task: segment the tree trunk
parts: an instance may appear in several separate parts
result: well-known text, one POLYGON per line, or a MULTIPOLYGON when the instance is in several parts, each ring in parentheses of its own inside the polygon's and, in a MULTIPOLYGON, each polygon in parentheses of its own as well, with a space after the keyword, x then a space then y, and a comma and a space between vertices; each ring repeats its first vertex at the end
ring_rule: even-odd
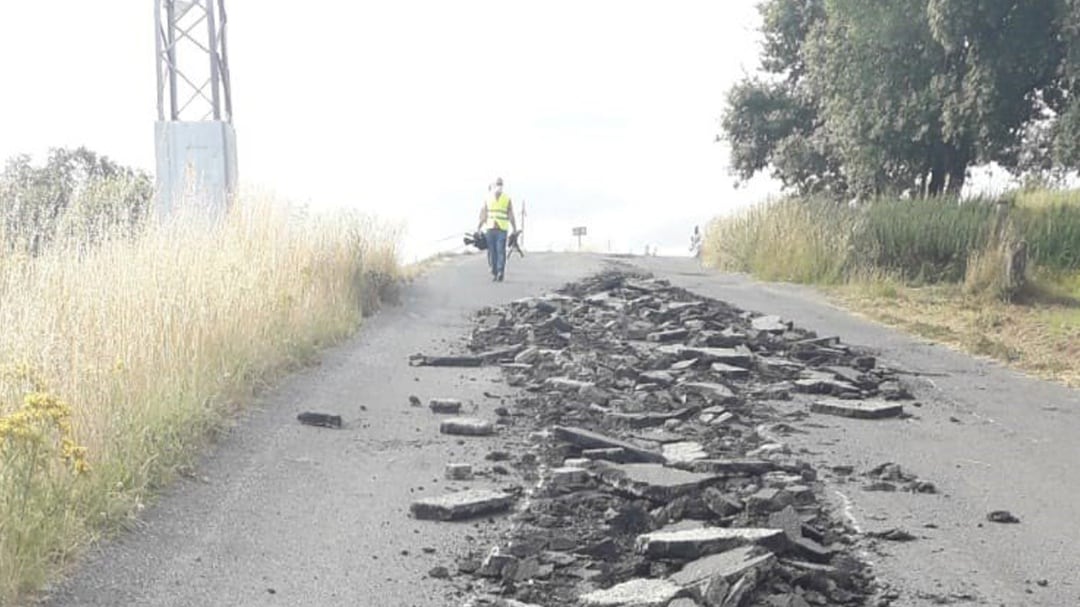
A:
POLYGON ((932 170, 930 180, 926 190, 926 195, 929 197, 934 197, 940 195, 945 188, 946 184, 946 179, 947 173, 942 166, 936 163, 932 170))
POLYGON ((955 196, 959 196, 963 188, 966 178, 966 163, 957 162, 950 170, 948 176, 948 182, 946 188, 946 193, 955 196))

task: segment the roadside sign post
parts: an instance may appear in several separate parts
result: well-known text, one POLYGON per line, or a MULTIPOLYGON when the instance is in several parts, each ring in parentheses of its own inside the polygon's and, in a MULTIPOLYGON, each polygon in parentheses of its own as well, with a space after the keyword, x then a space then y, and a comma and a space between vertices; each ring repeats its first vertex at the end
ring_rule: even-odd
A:
POLYGON ((582 237, 586 235, 587 231, 586 227, 582 226, 580 227, 574 227, 572 230, 572 235, 577 237, 578 243, 578 250, 580 251, 582 247, 582 237))

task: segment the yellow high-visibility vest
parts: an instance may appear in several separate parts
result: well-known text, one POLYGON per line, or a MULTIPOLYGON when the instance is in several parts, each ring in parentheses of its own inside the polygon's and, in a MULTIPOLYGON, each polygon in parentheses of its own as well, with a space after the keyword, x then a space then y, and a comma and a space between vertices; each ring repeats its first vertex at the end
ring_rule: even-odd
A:
POLYGON ((489 198, 487 202, 488 224, 488 228, 495 228, 503 230, 508 230, 509 226, 509 212, 510 198, 504 193, 496 198, 489 198))

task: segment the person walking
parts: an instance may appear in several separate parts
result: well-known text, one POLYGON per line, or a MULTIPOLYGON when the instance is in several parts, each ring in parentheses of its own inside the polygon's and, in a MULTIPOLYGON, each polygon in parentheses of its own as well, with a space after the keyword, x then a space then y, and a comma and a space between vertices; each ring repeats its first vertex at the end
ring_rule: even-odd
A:
POLYGON ((700 260, 702 244, 702 236, 699 229, 699 226, 695 225, 693 233, 691 237, 690 252, 696 258, 700 260))
POLYGON ((506 250, 508 230, 517 231, 511 199, 503 190, 503 181, 501 177, 496 179, 481 209, 478 227, 478 231, 484 231, 487 247, 489 267, 494 281, 501 282, 504 278, 506 258, 506 250))

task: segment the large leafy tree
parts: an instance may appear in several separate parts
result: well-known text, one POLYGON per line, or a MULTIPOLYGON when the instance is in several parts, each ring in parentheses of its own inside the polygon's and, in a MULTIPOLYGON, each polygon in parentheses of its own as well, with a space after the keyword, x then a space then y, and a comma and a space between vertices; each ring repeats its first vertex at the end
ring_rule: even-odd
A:
POLYGON ((1044 164, 1071 169, 1080 169, 1080 93, 1080 0, 1066 0, 1062 11, 1061 22, 1061 36, 1064 59, 1058 74, 1060 79, 1056 94, 1047 96, 1047 103, 1052 120, 1050 126, 1040 133, 1047 135, 1040 143, 1046 144, 1039 150, 1049 157, 1049 162, 1042 157, 1044 164))
POLYGON ((731 145, 731 165, 740 179, 748 179, 766 168, 787 187, 805 193, 843 193, 847 187, 831 142, 821 124, 817 99, 810 88, 807 77, 806 43, 811 33, 825 18, 825 0, 775 0, 759 5, 763 23, 762 74, 737 83, 728 93, 728 109, 721 120, 724 136, 731 145))
POLYGON ((1067 47, 1062 31, 1065 3, 1053 0, 894 0, 885 3, 857 0, 766 0, 761 6, 763 22, 762 76, 745 80, 732 88, 721 127, 732 148, 732 166, 742 179, 767 168, 788 187, 803 193, 819 191, 929 195, 959 191, 971 164, 994 161, 1013 169, 1021 167, 1021 146, 1028 125, 1060 100, 1061 66, 1067 47))

